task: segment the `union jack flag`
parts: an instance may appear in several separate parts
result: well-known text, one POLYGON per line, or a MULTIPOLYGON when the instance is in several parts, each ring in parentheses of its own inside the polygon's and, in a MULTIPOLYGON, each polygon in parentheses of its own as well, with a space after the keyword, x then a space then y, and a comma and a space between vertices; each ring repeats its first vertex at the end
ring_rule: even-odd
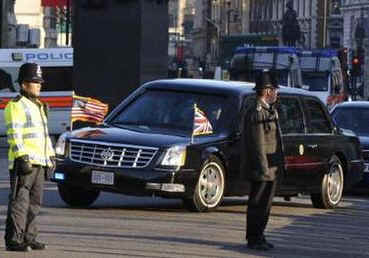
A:
POLYGON ((87 97, 89 98, 74 95, 73 98, 73 105, 71 113, 71 121, 73 122, 78 120, 83 121, 90 122, 98 124, 101 123, 108 112, 108 105, 103 103, 98 100, 91 98, 87 97))
POLYGON ((197 107, 196 103, 194 106, 194 117, 193 132, 193 136, 200 135, 208 134, 212 134, 213 133, 213 129, 211 124, 205 115, 205 113, 197 107))

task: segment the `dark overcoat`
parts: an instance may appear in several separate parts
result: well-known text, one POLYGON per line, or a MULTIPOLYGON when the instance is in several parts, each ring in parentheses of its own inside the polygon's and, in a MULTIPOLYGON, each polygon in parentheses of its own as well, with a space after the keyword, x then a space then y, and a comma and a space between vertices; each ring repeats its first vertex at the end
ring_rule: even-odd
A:
POLYGON ((244 139, 242 155, 245 159, 243 168, 244 178, 253 181, 271 181, 275 180, 276 176, 280 169, 283 169, 284 165, 283 143, 282 142, 277 110, 273 107, 269 108, 266 103, 258 99, 251 104, 247 110, 244 119, 244 139))

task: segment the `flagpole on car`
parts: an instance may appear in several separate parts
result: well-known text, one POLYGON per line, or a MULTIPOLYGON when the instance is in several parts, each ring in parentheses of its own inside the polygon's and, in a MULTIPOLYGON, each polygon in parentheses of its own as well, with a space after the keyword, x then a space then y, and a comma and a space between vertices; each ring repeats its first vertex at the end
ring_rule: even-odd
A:
POLYGON ((70 116, 70 133, 73 129, 73 118, 72 114, 74 105, 75 93, 73 90, 72 97, 72 108, 70 116))
POLYGON ((73 90, 72 101, 72 109, 70 115, 70 122, 69 120, 70 124, 69 126, 71 133, 73 129, 73 115, 74 101, 76 97, 76 95, 73 90))
POLYGON ((195 102, 193 105, 193 128, 191 134, 191 143, 192 145, 194 141, 194 137, 195 121, 195 115, 197 107, 197 105, 195 102))

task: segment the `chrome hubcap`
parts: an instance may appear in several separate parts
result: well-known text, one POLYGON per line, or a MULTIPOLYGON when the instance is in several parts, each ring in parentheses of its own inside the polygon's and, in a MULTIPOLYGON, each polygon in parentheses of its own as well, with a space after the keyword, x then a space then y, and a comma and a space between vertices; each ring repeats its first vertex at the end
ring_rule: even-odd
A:
POLYGON ((342 169, 340 165, 338 164, 334 164, 336 165, 332 166, 330 171, 328 175, 328 192, 329 198, 331 203, 335 204, 339 202, 341 198, 342 194, 343 187, 342 180, 342 169))
POLYGON ((209 206, 216 205, 219 201, 223 193, 224 179, 222 174, 221 169, 217 163, 212 162, 207 164, 205 168, 202 170, 199 181, 200 198, 209 206))

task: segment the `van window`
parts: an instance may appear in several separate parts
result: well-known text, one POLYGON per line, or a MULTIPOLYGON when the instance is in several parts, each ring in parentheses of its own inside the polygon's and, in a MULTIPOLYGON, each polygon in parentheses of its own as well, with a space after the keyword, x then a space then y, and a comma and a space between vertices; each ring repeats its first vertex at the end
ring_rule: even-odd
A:
MULTIPOLYGON (((42 76, 45 82, 42 85, 42 91, 72 91, 73 89, 72 81, 73 71, 73 66, 48 67, 41 67, 42 71, 42 76)), ((16 92, 20 90, 20 86, 17 82, 19 70, 19 67, 5 67, 2 69, 0 69, 0 91, 5 91, 16 92)))
POLYGON ((307 112, 310 118, 308 128, 309 133, 331 133, 331 126, 329 121, 323 109, 322 105, 318 101, 311 99, 305 99, 305 103, 307 108, 307 112))
POLYGON ((13 91, 12 76, 8 73, 2 69, 0 69, 0 91, 2 92, 6 91, 10 92, 13 91))
POLYGON ((69 66, 70 67, 66 66, 67 67, 41 67, 42 69, 42 74, 44 81, 42 91, 72 91, 73 89, 72 81, 73 67, 69 66))
POLYGON ((302 75, 304 84, 309 85, 309 91, 328 91, 328 74, 325 72, 303 72, 302 75))
POLYGON ((280 97, 278 108, 278 112, 281 129, 282 133, 285 134, 304 133, 304 129, 303 114, 301 107, 297 98, 285 97, 280 97))
MULTIPOLYGON (((256 78, 255 77, 258 73, 258 71, 262 71, 259 69, 249 69, 251 70, 237 71, 232 71, 231 74, 231 80, 243 81, 250 82, 255 82, 256 78)), ((285 69, 283 70, 277 70, 278 80, 279 84, 284 86, 288 86, 288 84, 289 70, 285 69)))

